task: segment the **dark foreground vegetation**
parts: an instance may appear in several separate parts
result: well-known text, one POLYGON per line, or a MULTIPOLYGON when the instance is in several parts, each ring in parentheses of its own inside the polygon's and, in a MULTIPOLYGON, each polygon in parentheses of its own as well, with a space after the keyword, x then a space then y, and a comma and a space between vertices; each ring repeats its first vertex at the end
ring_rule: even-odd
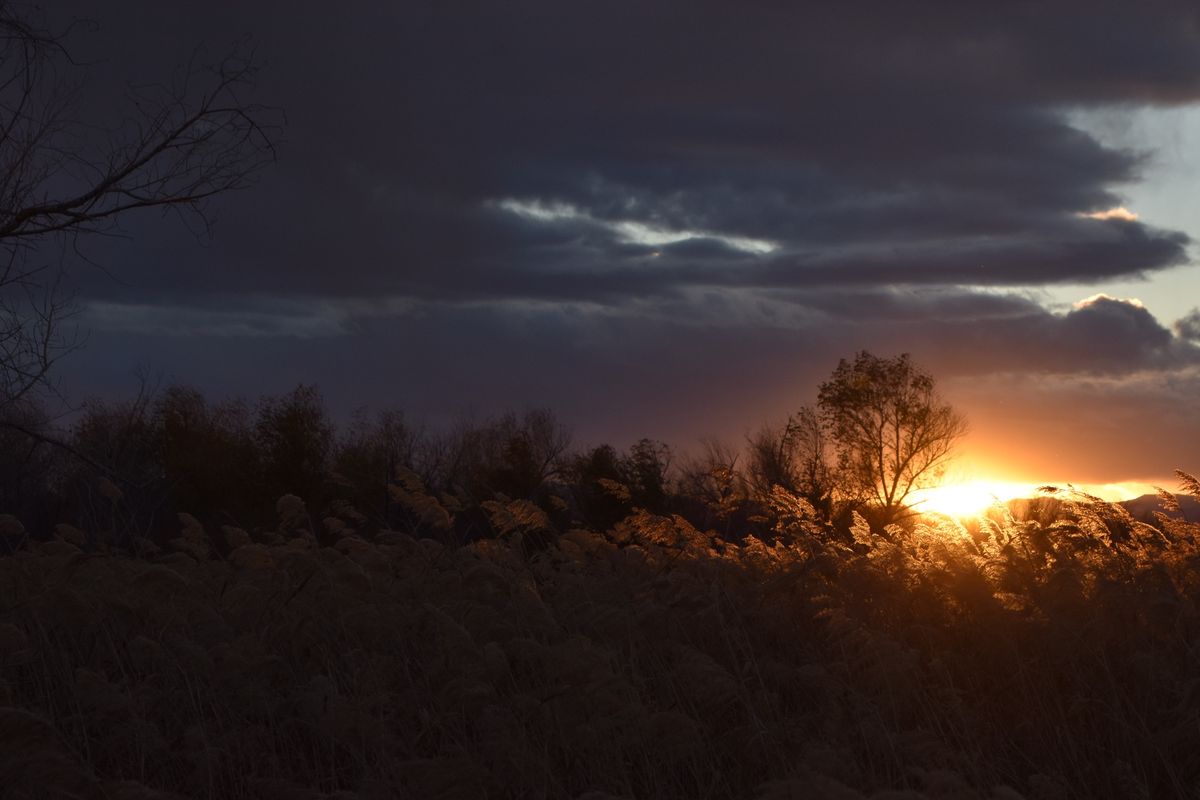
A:
POLYGON ((646 439, 623 452, 605 445, 577 452, 551 414, 512 415, 435 436, 414 430, 396 413, 365 418, 337 433, 311 389, 253 406, 210 403, 194 391, 174 389, 124 405, 91 405, 60 448, 33 410, 6 432, 0 571, 0 794, 7 798, 618 798, 1200 798, 1200 524, 1160 515, 1147 525, 1118 507, 1075 494, 1047 497, 1015 518, 1006 508, 967 524, 932 518, 873 525, 853 505, 813 490, 781 432, 765 431, 739 456, 720 448, 673 467, 666 447, 646 439))

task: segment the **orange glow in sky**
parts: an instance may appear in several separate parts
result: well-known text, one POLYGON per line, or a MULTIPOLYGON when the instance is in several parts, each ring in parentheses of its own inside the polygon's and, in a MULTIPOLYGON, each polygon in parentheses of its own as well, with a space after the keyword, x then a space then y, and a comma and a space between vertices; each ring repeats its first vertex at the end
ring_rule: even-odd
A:
POLYGON ((966 517, 979 515, 995 504, 1018 498, 1035 496, 1037 486, 1032 484, 997 481, 975 480, 967 482, 948 483, 915 492, 909 500, 913 508, 921 513, 936 513, 956 517, 966 517))
POLYGON ((1039 496, 1038 487, 1050 485, 1066 491, 1071 488, 1107 501, 1116 502, 1130 499, 1155 492, 1157 485, 1173 491, 1175 483, 1171 478, 1158 483, 1135 481, 1099 484, 1073 483, 1062 479, 1014 480, 1011 472, 991 465, 984 466, 965 458, 961 464, 937 486, 915 491, 908 498, 908 504, 920 513, 937 513, 960 518, 980 515, 993 505, 1015 499, 1039 496), (990 475, 1004 477, 984 477, 990 475))

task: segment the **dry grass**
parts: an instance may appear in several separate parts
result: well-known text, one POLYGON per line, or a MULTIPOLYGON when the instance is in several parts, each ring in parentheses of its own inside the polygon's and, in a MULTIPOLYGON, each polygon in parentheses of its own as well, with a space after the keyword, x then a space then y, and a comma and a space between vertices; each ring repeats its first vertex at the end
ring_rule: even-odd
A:
MULTIPOLYGON (((525 501, 487 505, 501 538, 455 547, 397 532, 359 533, 352 518, 324 522, 342 536, 335 547, 318 547, 302 501, 283 498, 279 531, 223 533, 237 547, 223 559, 198 520, 185 516, 169 553, 148 556, 82 551, 74 528, 0 560, 0 783, 5 797, 156 798, 731 798, 993 798, 1200 797, 1199 525, 1163 518, 1160 530, 1134 522, 1115 507, 1082 499, 1070 506, 1070 518, 1047 524, 998 518, 968 528, 943 520, 881 537, 856 524, 853 546, 829 538, 796 507, 781 523, 779 541, 726 541, 676 518, 637 512, 609 531, 570 530, 546 542, 547 516, 525 501)), ((439 527, 450 513, 411 476, 395 490, 439 527)))

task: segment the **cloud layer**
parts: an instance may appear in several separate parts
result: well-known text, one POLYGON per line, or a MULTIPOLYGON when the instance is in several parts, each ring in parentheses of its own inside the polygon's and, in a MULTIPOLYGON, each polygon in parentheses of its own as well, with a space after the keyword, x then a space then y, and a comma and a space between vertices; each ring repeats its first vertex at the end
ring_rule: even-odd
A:
MULTIPOLYGON (((79 291, 93 303, 88 319, 113 349, 79 374, 96 376, 134 354, 176 362, 180 376, 205 375, 196 348, 228 348, 230 364, 272 352, 281 375, 298 376, 310 351, 311 379, 359 388, 364 402, 391 398, 435 408, 555 402, 598 435, 697 435, 749 425, 801 402, 839 357, 863 346, 891 353, 904 348, 950 382, 1000 374, 1102 376, 1112 382, 1194 369, 1200 324, 1192 315, 1168 329, 1140 305, 1102 296, 1056 312, 1028 287, 1149 275, 1188 264, 1189 239, 1124 209, 1119 187, 1137 179, 1149 153, 1106 146, 1068 121, 1077 109, 1184 103, 1200 101, 1200 9, 1192 1, 1158 3, 1153 14, 1119 3, 971 4, 864 2, 848 8, 768 2, 747 9, 714 2, 518 2, 380 5, 332 15, 324 3, 225 4, 191 12, 128 1, 94 12, 100 27, 78 44, 84 57, 97 54, 96 91, 168 66, 200 36, 215 45, 252 32, 268 64, 259 93, 287 110, 290 124, 278 166, 255 190, 223 201, 215 240, 203 249, 157 219, 129 222, 130 242, 97 242, 91 251, 123 280, 84 273, 79 291), (387 363, 378 380, 347 379, 337 365, 367 370, 387 363)), ((1065 399, 1044 414, 1070 418, 1065 399)), ((242 391, 268 388, 246 378, 242 391)))

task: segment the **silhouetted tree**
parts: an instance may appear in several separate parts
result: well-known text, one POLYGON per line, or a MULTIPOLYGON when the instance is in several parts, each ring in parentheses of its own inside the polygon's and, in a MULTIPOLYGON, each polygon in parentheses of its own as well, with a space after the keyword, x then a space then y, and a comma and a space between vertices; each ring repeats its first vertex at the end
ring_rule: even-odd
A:
POLYGON ((0 425, 0 509, 15 515, 32 528, 40 526, 44 529, 57 520, 52 517, 56 512, 50 501, 56 477, 56 453, 46 442, 52 434, 51 421, 43 408, 27 399, 0 410, 9 425, 0 425))
POLYGON ((602 444, 573 457, 566 468, 565 473, 576 508, 584 523, 596 529, 605 530, 626 516, 632 509, 626 475, 622 463, 622 457, 614 447, 608 444, 602 444))
POLYGON ((519 415, 509 412, 482 425, 464 424, 451 434, 443 461, 445 465, 441 479, 445 489, 465 493, 469 502, 482 502, 499 493, 511 498, 533 499, 541 492, 547 480, 559 470, 561 460, 570 446, 571 434, 548 409, 534 409, 519 415))
POLYGON ((242 95, 255 76, 256 63, 236 53, 214 65, 191 65, 168 84, 145 83, 132 91, 124 119, 84 121, 78 114, 80 96, 73 76, 83 68, 68 55, 64 35, 42 29, 37 8, 0 0, 0 343, 0 406, 17 402, 44 383, 53 364, 76 343, 73 334, 63 327, 72 306, 59 290, 60 280, 44 261, 50 256, 45 245, 57 238, 62 246, 75 247, 81 235, 110 231, 129 213, 144 208, 173 209, 207 229, 206 203, 215 196, 247 186, 252 176, 273 159, 274 115, 266 108, 245 102, 242 95))
POLYGON ((65 477, 65 488, 76 511, 72 516, 110 542, 127 545, 136 537, 145 536, 161 517, 165 498, 165 474, 160 456, 161 428, 153 411, 155 390, 144 383, 133 400, 114 402, 92 399, 83 404, 83 412, 72 428, 66 446, 69 452, 83 457, 72 459, 65 477))
POLYGON ((680 472, 679 491, 683 498, 701 507, 702 513, 691 512, 687 516, 700 526, 706 528, 720 528, 727 536, 734 530, 735 522, 744 522, 748 493, 745 477, 739 467, 740 454, 729 446, 714 440, 702 440, 700 452, 687 457, 680 472))
POLYGON ((286 493, 298 495, 318 509, 324 497, 327 463, 332 449, 334 430, 317 387, 300 385, 290 393, 280 398, 266 398, 259 403, 254 430, 254 439, 262 465, 265 495, 271 501, 286 493))
POLYGON ((668 480, 671 458, 670 449, 665 443, 647 438, 642 438, 632 446, 622 461, 622 470, 631 495, 631 502, 635 506, 658 513, 665 511, 669 492, 668 480))
POLYGON ((790 417, 782 429, 765 426, 749 441, 748 479, 756 497, 761 500, 771 495, 772 489, 778 485, 790 493, 805 498, 823 518, 828 519, 832 515, 833 471, 827 456, 828 443, 826 433, 815 410, 806 406, 790 417))
MULTIPOLYGON (((131 400, 110 402, 95 398, 87 400, 83 405, 81 415, 72 428, 70 441, 74 448, 123 478, 126 483, 135 486, 148 487, 161 484, 164 477, 159 452, 160 431, 153 411, 154 391, 145 387, 131 400)), ((94 470, 88 468, 83 471, 90 477, 94 477, 94 470)))
POLYGON ((966 420, 937 394, 932 376, 913 365, 908 354, 888 359, 860 351, 852 363, 842 359, 828 381, 821 385, 818 398, 819 418, 830 434, 838 457, 839 485, 852 496, 876 506, 881 524, 892 523, 906 514, 906 500, 913 490, 932 484, 943 474, 958 439, 966 433, 966 420))
POLYGON ((214 523, 248 525, 259 521, 263 498, 258 496, 261 490, 259 478, 261 467, 249 410, 243 401, 209 403, 198 390, 181 386, 167 387, 159 399, 156 410, 161 434, 161 458, 173 510, 191 513, 203 519, 211 518, 214 523))
POLYGON ((418 433, 406 423, 402 411, 388 409, 370 417, 363 411, 356 412, 350 424, 336 444, 333 460, 333 479, 341 488, 343 495, 355 508, 387 526, 391 526, 392 501, 388 486, 397 480, 397 467, 414 468, 419 442, 418 433))
POLYGON ((562 432, 562 438, 557 438, 561 428, 548 410, 529 411, 522 419, 513 414, 504 415, 487 433, 490 460, 485 481, 493 491, 512 497, 530 498, 536 495, 544 482, 554 472, 556 460, 569 442, 569 436, 562 432))

